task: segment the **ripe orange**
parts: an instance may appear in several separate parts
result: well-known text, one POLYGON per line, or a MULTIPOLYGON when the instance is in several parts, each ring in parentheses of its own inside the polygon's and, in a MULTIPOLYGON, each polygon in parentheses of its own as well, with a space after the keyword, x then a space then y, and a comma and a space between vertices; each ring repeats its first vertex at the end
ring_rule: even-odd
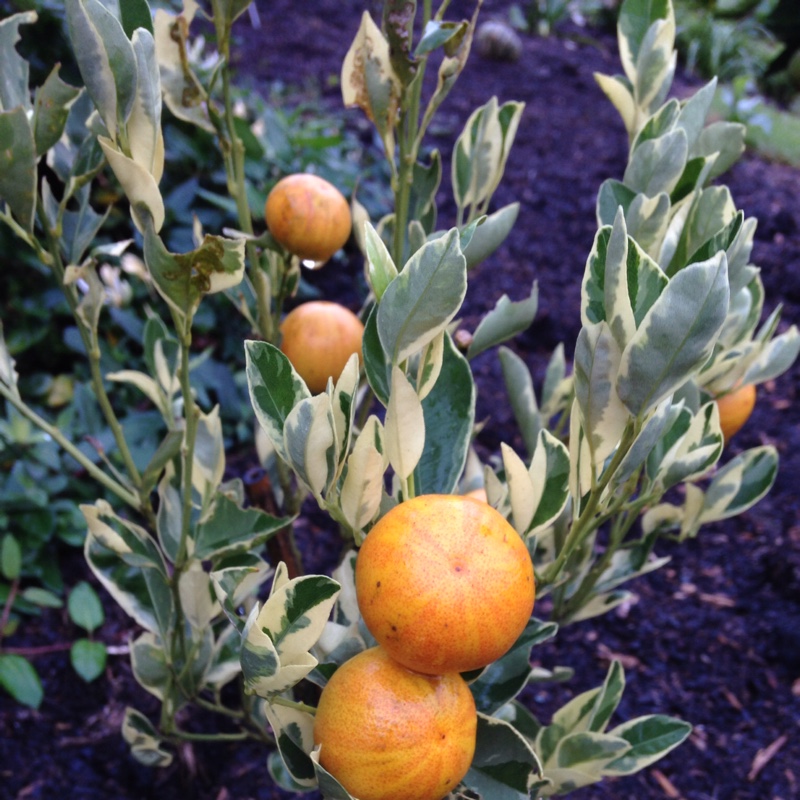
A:
POLYGON ((726 443, 741 429, 753 411, 756 401, 756 387, 752 384, 747 384, 717 398, 716 402, 719 410, 721 429, 726 443))
POLYGON ((304 380, 312 393, 317 394, 324 391, 329 377, 337 380, 351 355, 356 352, 361 359, 361 346, 364 328, 359 318, 348 309, 336 303, 325 301, 311 301, 299 305, 286 316, 280 328, 282 335, 281 349, 304 380))
POLYGON ((322 692, 315 718, 314 741, 321 746, 320 763, 358 800, 439 800, 457 785, 469 769, 475 748, 477 719, 475 703, 467 685, 457 672, 434 677, 411 672, 393 661, 381 647, 375 647, 358 654, 338 668, 322 692))
POLYGON ((534 605, 534 572, 530 556, 520 536, 499 512, 479 499, 453 495, 423 495, 395 506, 369 532, 359 553, 356 566, 356 587, 358 604, 368 629, 393 658, 408 668, 428 674, 478 669, 499 658, 512 646, 528 622, 534 605))
POLYGON ((329 182, 313 174, 299 173, 282 178, 271 190, 265 204, 265 217, 267 226, 274 239, 289 251, 302 259, 317 262, 325 262, 345 244, 350 235, 352 224, 349 205, 339 190, 329 182))

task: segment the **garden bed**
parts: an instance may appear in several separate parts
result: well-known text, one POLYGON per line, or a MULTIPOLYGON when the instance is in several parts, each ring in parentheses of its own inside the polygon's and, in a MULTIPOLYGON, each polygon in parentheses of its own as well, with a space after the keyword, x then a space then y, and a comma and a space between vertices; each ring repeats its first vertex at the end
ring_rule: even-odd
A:
MULTIPOLYGON (((522 697, 543 721, 570 696, 599 684, 612 657, 622 660, 628 681, 620 712, 621 719, 656 712, 682 717, 696 726, 691 739, 654 767, 638 775, 576 792, 574 798, 788 799, 800 795, 800 587, 800 405, 797 400, 800 371, 796 368, 761 390, 754 415, 728 448, 726 458, 748 447, 770 442, 781 456, 780 474, 771 494, 743 516, 703 528, 698 538, 680 545, 659 545, 658 554, 674 556, 669 566, 631 585, 639 601, 588 624, 575 624, 533 655, 542 666, 569 665, 576 673, 569 685, 528 688, 522 697)), ((603 179, 622 175, 628 144, 622 123, 593 80, 593 72, 619 72, 615 40, 606 32, 572 38, 525 38, 522 58, 514 63, 473 58, 446 104, 434 142, 445 155, 471 110, 491 97, 525 101, 526 109, 494 207, 516 200, 522 204, 518 224, 502 248, 473 272, 461 324, 471 330, 504 292, 515 300, 526 297, 533 279, 539 283, 539 310, 533 326, 512 345, 540 379, 553 347, 563 340, 569 360, 579 328, 580 280, 596 229, 594 198, 603 179)), ((133 760, 118 731, 127 704, 154 715, 157 704, 134 682, 125 654, 111 656, 105 677, 85 686, 69 667, 67 651, 57 650, 36 660, 46 690, 40 710, 26 710, 0 695, 0 798, 52 798, 66 789, 73 798, 288 798, 270 784, 264 750, 255 745, 197 745, 168 770, 149 770, 133 760)), ((334 81, 365 4, 361 2, 272 0, 257 3, 262 29, 252 29, 244 16, 238 66, 245 82, 317 83, 323 104, 341 105, 334 81)), ((800 172, 747 155, 725 177, 738 207, 759 221, 752 261, 762 268, 768 311, 782 302, 784 323, 800 321, 800 172)), ((478 419, 487 421, 478 443, 484 454, 496 453, 502 440, 519 447, 495 352, 485 353, 473 363, 479 388, 478 419)), ((341 541, 320 516, 310 513, 298 523, 298 536, 307 571, 330 571, 340 555, 341 541)), ((49 647, 73 636, 65 613, 52 611, 24 627, 24 640, 10 639, 9 646, 49 647)), ((360 260, 353 249, 348 265, 319 271, 310 278, 335 299, 356 305, 360 260)), ((132 632, 130 622, 109 603, 103 639, 122 652, 132 632)), ((78 553, 67 555, 65 575, 89 577, 78 553)), ((483 18, 505 12, 509 3, 486 0, 483 18)), ((472 3, 453 2, 448 17, 472 13, 472 3)), ((452 220, 452 207, 442 204, 439 221, 452 220)), ((675 92, 695 84, 683 75, 676 81, 675 92)))

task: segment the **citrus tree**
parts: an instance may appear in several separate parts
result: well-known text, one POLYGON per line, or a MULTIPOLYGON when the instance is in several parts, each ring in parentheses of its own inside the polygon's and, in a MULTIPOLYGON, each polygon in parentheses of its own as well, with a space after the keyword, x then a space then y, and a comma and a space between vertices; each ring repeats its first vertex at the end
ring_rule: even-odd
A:
POLYGON ((332 800, 453 797, 518 798, 563 794, 611 775, 628 775, 653 763, 687 737, 688 723, 657 714, 611 724, 624 689, 623 666, 613 661, 601 686, 575 697, 544 724, 517 697, 529 683, 558 676, 531 666, 531 650, 567 624, 605 613, 624 599, 623 583, 665 563, 652 555, 659 536, 695 534, 702 523, 742 513, 770 489, 778 464, 773 447, 755 448, 718 467, 724 444, 715 397, 721 388, 773 378, 795 360, 799 344, 795 328, 776 337, 777 315, 755 334, 763 298, 756 269, 748 263, 752 233, 724 187, 708 187, 741 150, 741 129, 723 123, 706 126, 711 87, 682 102, 667 99, 674 63, 674 17, 670 1, 625 0, 618 35, 625 77, 597 79, 621 112, 632 143, 625 175, 599 189, 597 235, 583 278, 580 331, 571 375, 558 349, 538 401, 527 366, 507 348, 498 350, 527 452, 524 458, 505 445, 494 462, 475 468, 475 386, 469 360, 526 329, 536 314, 536 287, 520 302, 501 296, 462 350, 452 336, 472 266, 489 257, 513 227, 519 205, 489 210, 523 113, 522 104, 491 99, 469 117, 450 158, 456 218, 442 226, 436 203, 443 160, 423 147, 425 132, 467 63, 477 19, 446 20, 447 3, 385 2, 380 23, 365 13, 343 62, 344 104, 361 108, 374 123, 388 162, 394 201, 393 213, 373 221, 356 198, 346 214, 337 192, 306 177, 279 187, 267 202, 264 232, 248 197, 242 123, 233 112, 229 63, 232 27, 249 0, 214 0, 209 4, 220 57, 206 84, 193 68, 187 31, 201 6, 185 0, 182 14, 152 13, 145 0, 106 5, 98 0, 67 0, 65 13, 85 88, 74 89, 53 73, 31 98, 26 64, 14 48, 20 25, 36 22, 30 12, 0 22, 5 66, 0 111, 2 219, 35 253, 65 291, 90 362, 96 399, 114 435, 115 453, 92 459, 21 396, 14 363, 0 339, 0 392, 7 403, 54 438, 107 493, 80 508, 87 522, 86 558, 97 579, 143 630, 131 644, 132 672, 162 706, 157 722, 130 707, 122 731, 136 758, 165 766, 181 741, 255 738, 277 745, 268 762, 274 781, 288 789, 318 788, 332 800), (259 335, 244 344, 248 389, 260 430, 262 459, 276 479, 277 515, 246 506, 241 479, 225 480, 225 446, 218 408, 204 408, 193 389, 192 323, 207 294, 226 291, 259 335), (105 216, 92 209, 91 183, 108 167, 125 193, 147 269, 167 320, 152 312, 144 327, 145 369, 103 373, 98 323, 104 307, 99 264, 134 243, 97 244, 105 216), (194 250, 172 254, 164 243, 162 100, 177 117, 214 133, 220 146, 240 228, 222 235, 197 229, 194 250), (359 319, 341 324, 348 340, 321 375, 306 368, 312 322, 281 321, 283 304, 297 289, 303 259, 315 266, 344 241, 351 216, 371 292, 359 319), (262 544, 290 524, 304 498, 320 505, 352 546, 332 576, 296 575, 262 557, 262 544), (163 439, 150 453, 132 451, 109 389, 123 383, 142 393, 163 418, 163 439), (214 712, 237 725, 234 733, 196 733, 180 723, 191 706, 214 712), (318 710, 296 698, 303 680, 323 688, 318 710), (222 689, 235 680, 242 687, 240 707, 223 703, 222 689), (532 617, 535 596, 549 596, 549 619, 532 617), (668 489, 684 485, 685 505, 662 502, 668 489), (320 206, 335 224, 321 232, 313 221, 320 206), (462 494, 482 482, 489 504, 462 494), (436 68, 431 95, 424 97, 425 71, 436 68), (399 754, 390 766, 380 759, 387 748, 399 754))

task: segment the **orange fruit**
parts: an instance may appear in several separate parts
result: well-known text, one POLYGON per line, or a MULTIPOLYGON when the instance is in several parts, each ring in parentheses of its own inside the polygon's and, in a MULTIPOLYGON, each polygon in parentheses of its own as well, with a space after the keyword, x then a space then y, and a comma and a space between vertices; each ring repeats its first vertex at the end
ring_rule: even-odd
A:
POLYGON ((520 536, 499 512, 482 500, 458 495, 423 495, 399 504, 382 517, 365 538, 356 562, 356 588, 359 607, 368 630, 393 658, 410 669, 429 674, 480 669, 503 655, 514 643, 527 624, 534 605, 534 573, 530 555, 520 536))
POLYGON ((458 673, 430 676, 412 672, 398 664, 379 646, 356 655, 337 669, 323 690, 315 717, 314 741, 321 746, 319 756, 321 765, 339 781, 349 793, 361 800, 440 800, 459 783, 469 768, 475 749, 477 717, 473 697, 466 683, 458 673))
POLYGON ((313 174, 299 173, 282 178, 271 190, 265 204, 265 216, 267 227, 276 241, 289 251, 302 259, 317 262, 325 262, 345 244, 350 235, 352 224, 350 208, 345 198, 337 188, 327 181, 313 174))
POLYGON ((317 394, 324 391, 329 377, 337 380, 351 355, 356 352, 361 359, 361 348, 364 326, 357 316, 344 306, 329 301, 310 301, 297 306, 285 318, 280 328, 282 336, 281 349, 304 380, 312 393, 317 394))
POLYGON ((756 401, 756 387, 752 384, 747 384, 728 393, 716 398, 720 419, 720 426, 726 442, 741 429, 753 411, 756 401))

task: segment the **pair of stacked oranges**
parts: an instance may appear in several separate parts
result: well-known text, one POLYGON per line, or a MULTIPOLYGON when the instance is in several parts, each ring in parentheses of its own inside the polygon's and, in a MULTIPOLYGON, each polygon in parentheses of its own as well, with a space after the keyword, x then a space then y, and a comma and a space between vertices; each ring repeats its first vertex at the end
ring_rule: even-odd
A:
MULTIPOLYGON (((272 238, 289 252, 303 260, 317 265, 325 262, 345 244, 351 233, 352 221, 348 203, 339 190, 327 181, 313 174, 299 173, 282 178, 269 193, 265 206, 265 219, 272 238)), ((311 301, 299 305, 288 314, 281 325, 281 349, 314 395, 324 391, 329 377, 336 381, 353 352, 360 356, 364 325, 354 313, 340 304, 324 301, 311 301)))
POLYGON ((365 623, 379 644, 339 666, 323 691, 315 718, 314 734, 321 764, 358 800, 438 800, 456 787, 470 767, 476 744, 477 714, 472 694, 461 673, 480 669, 503 655, 515 642, 529 621, 534 605, 534 574, 531 559, 523 540, 500 513, 485 502, 466 496, 422 495, 392 508, 368 534, 356 560, 356 598, 365 623))

